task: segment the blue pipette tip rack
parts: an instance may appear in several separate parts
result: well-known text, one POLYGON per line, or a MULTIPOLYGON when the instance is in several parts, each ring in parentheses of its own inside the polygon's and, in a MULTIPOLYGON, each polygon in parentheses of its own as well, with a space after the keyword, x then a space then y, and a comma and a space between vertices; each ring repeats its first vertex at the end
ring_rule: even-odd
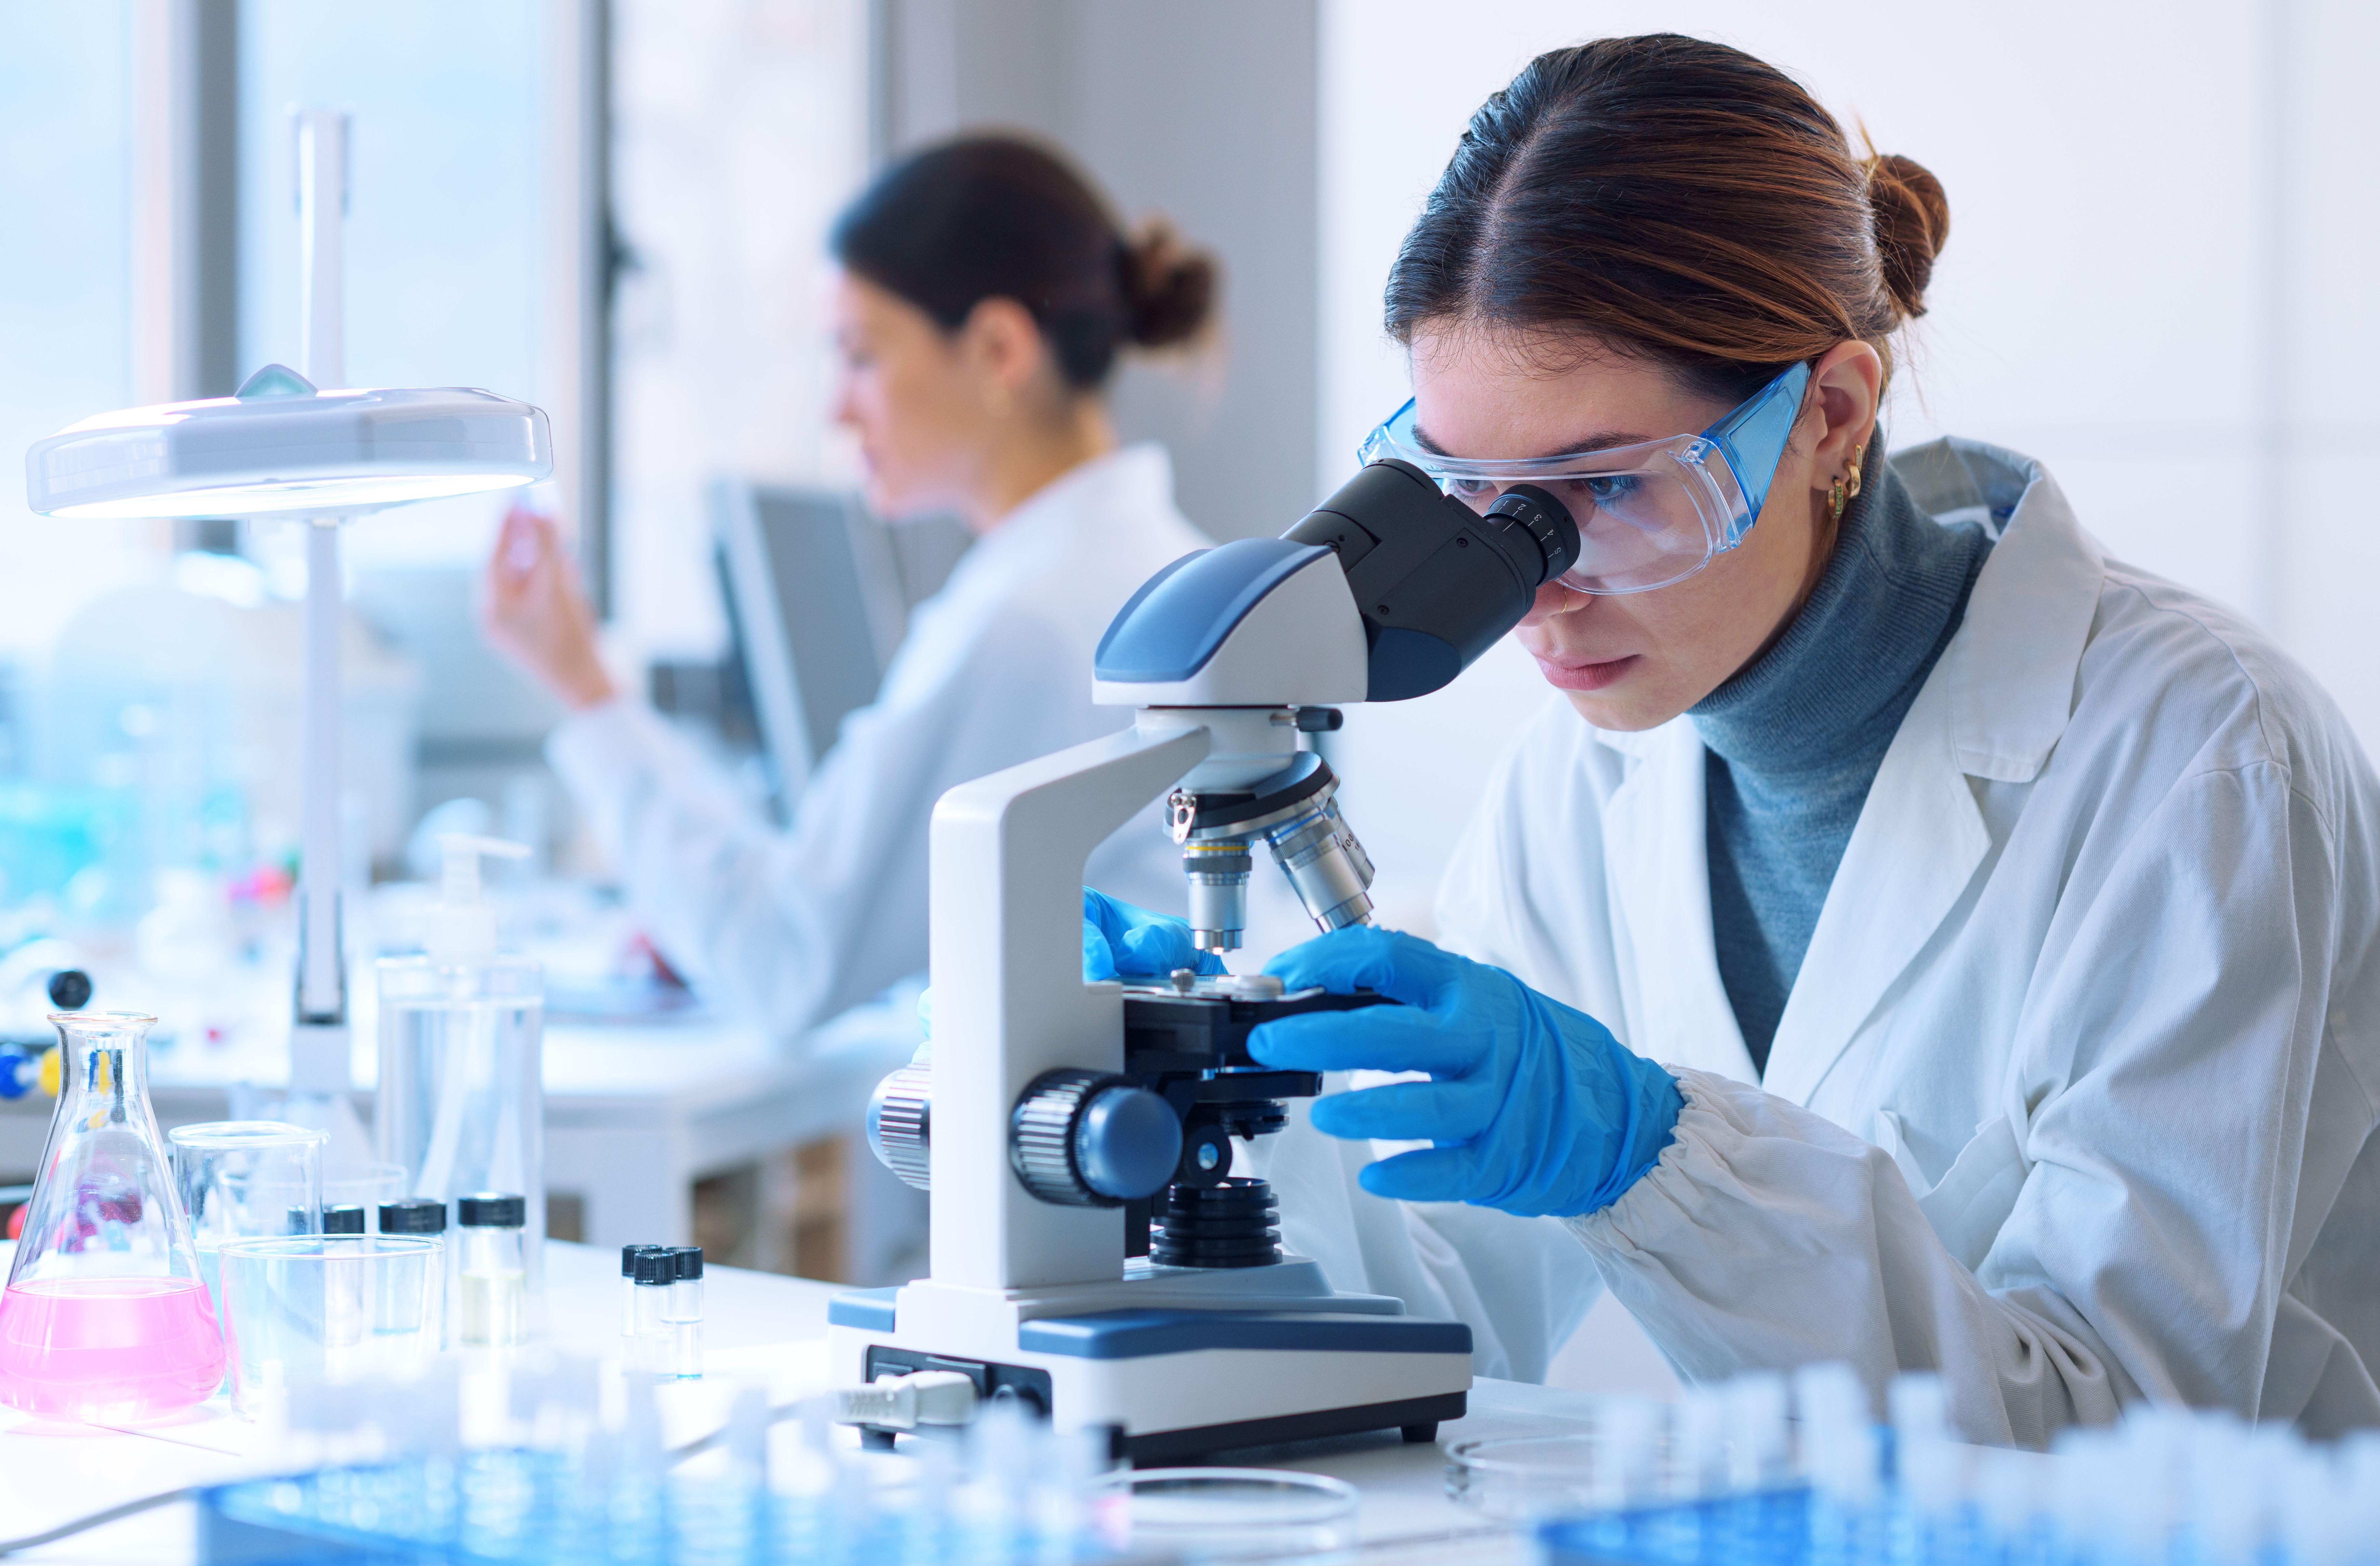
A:
POLYGON ((750 1478, 638 1473, 534 1449, 469 1450, 455 1457, 330 1467, 300 1475, 219 1486, 201 1492, 198 1558, 208 1566, 282 1566, 297 1560, 337 1566, 474 1566, 485 1561, 521 1566, 910 1566, 965 1561, 970 1566, 1084 1566, 1126 1559, 1089 1530, 1055 1537, 1027 1518, 968 1515, 966 1509, 874 1494, 866 1479, 848 1475, 832 1490, 808 1496, 774 1491, 750 1478))

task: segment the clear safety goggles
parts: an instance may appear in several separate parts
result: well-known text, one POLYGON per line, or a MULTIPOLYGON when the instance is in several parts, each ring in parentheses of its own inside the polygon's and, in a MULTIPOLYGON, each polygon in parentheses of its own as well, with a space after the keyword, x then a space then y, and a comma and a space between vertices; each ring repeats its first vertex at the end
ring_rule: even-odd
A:
POLYGON ((1359 452, 1359 463, 1394 457, 1422 469, 1447 493, 1483 514, 1506 489, 1522 482, 1543 487, 1561 501, 1578 525, 1581 545, 1577 562, 1560 580, 1578 591, 1609 595, 1645 591, 1673 584, 1704 568, 1718 554, 1741 543, 1757 519, 1802 406, 1810 373, 1807 364, 1795 364, 1702 433, 1594 451, 1531 459, 1486 460, 1451 457, 1422 446, 1415 433, 1415 405, 1410 400, 1366 439, 1359 452))

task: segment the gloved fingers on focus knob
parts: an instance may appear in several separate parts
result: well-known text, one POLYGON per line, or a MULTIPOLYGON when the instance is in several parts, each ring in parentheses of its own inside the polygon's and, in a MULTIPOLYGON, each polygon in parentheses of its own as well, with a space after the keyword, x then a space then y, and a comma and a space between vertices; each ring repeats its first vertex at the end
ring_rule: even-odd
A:
POLYGON ((1494 1123, 1501 1100, 1494 1085, 1475 1078, 1449 1081, 1402 1082, 1332 1094, 1318 1099, 1308 1111, 1313 1127, 1335 1137, 1353 1140, 1466 1142, 1481 1135, 1494 1123))
POLYGON ((1485 1035, 1448 1026, 1444 1020, 1418 1008, 1376 1005, 1350 1011, 1310 1013, 1264 1024, 1249 1033, 1248 1050, 1257 1062, 1274 1069, 1309 1071, 1372 1070, 1424 1071, 1454 1075, 1475 1068, 1485 1035))
POLYGON ((1463 962, 1431 943, 1401 932, 1357 925, 1326 933, 1275 956, 1265 970, 1281 978, 1288 990, 1314 988, 1342 993, 1367 988, 1411 1006, 1427 1006, 1463 962))
POLYGON ((1486 1193, 1475 1150, 1468 1146, 1406 1151, 1365 1166, 1357 1176, 1363 1190, 1388 1199, 1420 1202, 1475 1201, 1486 1193))

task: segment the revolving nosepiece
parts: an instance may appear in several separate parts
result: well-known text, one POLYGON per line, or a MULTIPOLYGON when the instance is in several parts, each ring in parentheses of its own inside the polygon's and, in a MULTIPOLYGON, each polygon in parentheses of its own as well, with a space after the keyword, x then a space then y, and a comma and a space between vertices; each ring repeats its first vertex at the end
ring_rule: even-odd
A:
POLYGON ((1338 781, 1319 754, 1304 750, 1281 772, 1245 791, 1196 793, 1178 787, 1168 801, 1174 837, 1182 848, 1194 942, 1202 951, 1233 951, 1243 944, 1253 844, 1264 841, 1318 928, 1325 932, 1369 920, 1373 906, 1367 892, 1375 874, 1373 864, 1342 815, 1335 799, 1338 781))

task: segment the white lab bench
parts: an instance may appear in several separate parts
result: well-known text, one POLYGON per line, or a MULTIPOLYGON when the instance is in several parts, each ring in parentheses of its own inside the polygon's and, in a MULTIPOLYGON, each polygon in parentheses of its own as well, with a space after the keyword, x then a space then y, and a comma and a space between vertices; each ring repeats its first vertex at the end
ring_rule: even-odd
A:
MULTIPOLYGON (((215 1401, 178 1422, 132 1432, 42 1423, 0 1410, 0 1538, 21 1537, 139 1497, 250 1475, 253 1428, 215 1401)), ((1523 1536, 1445 1499, 1439 1447, 1404 1444, 1391 1432, 1374 1437, 1270 1449, 1238 1460, 1332 1475, 1355 1484, 1363 1495, 1357 1524, 1368 1561, 1455 1562, 1516 1566, 1532 1557, 1523 1536)), ((715 1378, 767 1377, 774 1396, 807 1372, 822 1387, 826 1304, 838 1286, 717 1267, 706 1278, 706 1364, 715 1378)), ((618 1310, 617 1253, 553 1242, 547 1252, 548 1310, 552 1338, 561 1347, 606 1354, 616 1342, 618 1310)), ((194 1506, 184 1503, 135 1516, 12 1559, 161 1566, 194 1560, 194 1506)), ((1587 1406, 1583 1393, 1484 1379, 1475 1384, 1467 1418, 1441 1426, 1440 1442, 1484 1435, 1546 1433, 1577 1426, 1587 1406)))
MULTIPOLYGON (((598 1246, 639 1243, 692 1244, 692 1186, 696 1181, 819 1138, 859 1130, 868 1095, 882 1075, 906 1061, 906 1053, 826 1030, 801 1049, 778 1049, 759 1032, 707 1019, 593 1025, 550 1021, 543 1035, 547 1189, 578 1196, 584 1202, 582 1238, 598 1246)), ((232 1085, 246 1081, 266 1087, 286 1081, 285 1045, 269 1033, 246 1045, 221 1048, 186 1038, 151 1053, 152 1102, 162 1127, 225 1119, 232 1085)), ((30 1173, 38 1163, 54 1100, 30 1095, 0 1104, 0 1173, 30 1173)), ((372 1107, 369 1091, 355 1096, 367 1128, 372 1107)), ((359 1050, 358 1077, 370 1080, 369 1049, 359 1050)))

